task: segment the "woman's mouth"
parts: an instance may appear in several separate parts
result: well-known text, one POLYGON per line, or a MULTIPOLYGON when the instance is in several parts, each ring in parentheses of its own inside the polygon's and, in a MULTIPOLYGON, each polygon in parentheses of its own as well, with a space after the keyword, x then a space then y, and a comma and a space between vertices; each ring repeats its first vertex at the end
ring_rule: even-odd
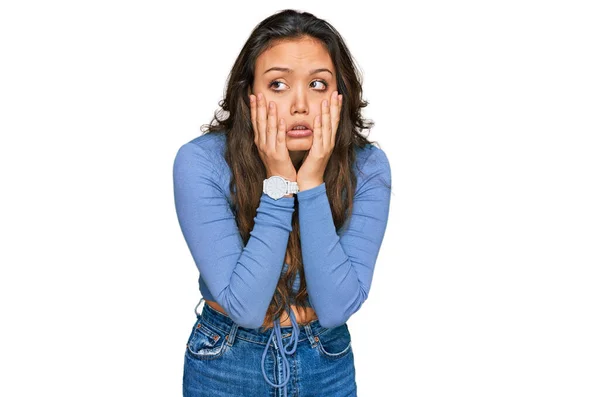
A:
POLYGON ((287 131, 287 135, 291 137, 303 137, 310 136, 313 132, 309 129, 305 127, 299 127, 287 131))

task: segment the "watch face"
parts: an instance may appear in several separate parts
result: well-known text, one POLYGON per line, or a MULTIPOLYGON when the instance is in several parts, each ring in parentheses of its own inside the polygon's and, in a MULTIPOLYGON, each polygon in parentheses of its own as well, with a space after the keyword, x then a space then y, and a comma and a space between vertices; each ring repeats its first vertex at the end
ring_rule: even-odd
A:
POLYGON ((276 177, 278 178, 269 179, 269 191, 271 196, 278 197, 282 197, 285 195, 286 189, 286 184, 282 177, 276 177))

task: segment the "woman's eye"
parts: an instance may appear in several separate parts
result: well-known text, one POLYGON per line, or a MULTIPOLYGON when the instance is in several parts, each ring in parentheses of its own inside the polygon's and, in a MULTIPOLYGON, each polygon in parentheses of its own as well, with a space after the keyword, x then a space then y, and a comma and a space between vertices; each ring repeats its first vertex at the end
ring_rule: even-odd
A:
MULTIPOLYGON (((282 89, 277 89, 279 84, 281 85, 285 85, 286 84, 280 81, 273 81, 269 84, 269 88, 276 92, 280 92, 284 90, 282 89)), ((325 81, 321 80, 316 80, 310 83, 312 85, 316 83, 318 87, 319 82, 321 85, 322 83, 322 87, 317 89, 319 91, 326 91, 328 86, 328 85, 325 81)))
MULTIPOLYGON (((271 88, 275 87, 273 86, 277 84, 282 84, 282 85, 285 83, 278 81, 274 81, 270 83, 269 86, 271 88)), ((274 90, 277 91, 282 91, 280 90, 274 90)))
POLYGON ((323 85, 323 89, 322 89, 323 91, 327 90, 327 83, 325 81, 321 80, 317 80, 312 82, 313 83, 321 83, 323 85))

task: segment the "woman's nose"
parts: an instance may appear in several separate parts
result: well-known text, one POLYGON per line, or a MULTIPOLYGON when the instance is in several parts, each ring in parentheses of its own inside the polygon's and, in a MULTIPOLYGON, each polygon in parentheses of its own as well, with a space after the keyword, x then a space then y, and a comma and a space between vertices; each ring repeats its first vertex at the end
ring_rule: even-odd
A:
POLYGON ((309 108, 308 103, 307 101, 304 93, 299 93, 294 96, 294 97, 291 109, 291 113, 293 114, 300 113, 307 113, 309 108))

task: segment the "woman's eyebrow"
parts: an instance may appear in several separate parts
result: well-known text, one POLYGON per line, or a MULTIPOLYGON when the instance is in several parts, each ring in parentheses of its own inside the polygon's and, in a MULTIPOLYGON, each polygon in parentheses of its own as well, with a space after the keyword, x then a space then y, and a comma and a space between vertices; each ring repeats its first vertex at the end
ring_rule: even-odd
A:
MULTIPOLYGON (((293 71, 289 68, 275 66, 270 68, 266 70, 263 74, 265 74, 271 71, 279 71, 287 73, 293 73, 293 71)), ((333 74, 329 69, 325 68, 318 68, 313 70, 309 71, 309 75, 315 74, 321 72, 327 72, 331 74, 333 77, 333 74)))

